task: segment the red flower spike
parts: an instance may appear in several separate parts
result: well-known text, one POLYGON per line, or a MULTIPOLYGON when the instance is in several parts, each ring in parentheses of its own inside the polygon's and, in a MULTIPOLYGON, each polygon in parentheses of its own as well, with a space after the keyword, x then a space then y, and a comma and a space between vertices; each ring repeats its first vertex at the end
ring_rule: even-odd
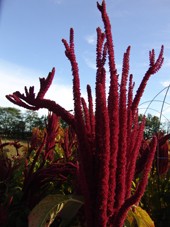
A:
POLYGON ((14 92, 16 93, 13 93, 13 95, 6 95, 6 98, 10 101, 16 105, 23 107, 27 109, 33 110, 37 110, 40 108, 34 107, 32 106, 27 104, 20 99, 26 100, 25 99, 25 98, 18 97, 20 96, 18 92, 14 92))
POLYGON ((108 112, 106 104, 106 101, 105 92, 102 85, 100 84, 99 84, 97 96, 99 105, 98 106, 99 109, 95 109, 98 114, 96 117, 96 145, 97 145, 96 149, 97 151, 95 156, 96 162, 96 169, 95 167, 96 175, 96 194, 97 192, 96 199, 96 206, 95 210, 96 210, 95 226, 106 226, 107 224, 107 207, 108 191, 109 171, 110 149, 110 145, 109 147, 110 142, 109 119, 108 112))
POLYGON ((25 94, 27 95, 22 95, 22 99, 24 100, 28 99, 26 100, 31 100, 35 99, 34 86, 30 87, 29 88, 29 92, 26 86, 25 89, 25 94))
POLYGON ((83 109, 85 121, 86 127, 86 133, 89 134, 90 134, 90 121, 88 108, 86 103, 83 97, 82 99, 81 97, 83 109))
POLYGON ((151 54, 150 52, 150 67, 146 73, 136 93, 136 95, 133 101, 132 107, 133 111, 136 109, 139 103, 145 88, 148 81, 151 75, 155 74, 161 67, 163 63, 164 57, 163 59, 163 55, 164 47, 162 46, 158 57, 155 63, 155 59, 154 61, 155 57, 154 56, 155 54, 153 49, 151 54))
POLYGON ((64 153, 66 161, 68 161, 69 158, 71 154, 69 147, 69 128, 66 128, 64 134, 64 143, 62 144, 61 145, 64 151, 64 153))
POLYGON ((55 68, 52 69, 52 70, 48 75, 46 79, 45 78, 41 78, 39 79, 40 81, 40 89, 38 93, 36 98, 39 99, 43 99, 44 97, 44 96, 48 90, 50 86, 52 83, 55 73, 55 68))
POLYGON ((127 172, 126 179, 126 198, 129 198, 131 194, 131 189, 133 178, 134 180, 136 165, 137 159, 139 155, 140 148, 142 144, 143 137, 143 133, 145 126, 145 118, 144 118, 138 129, 137 136, 135 139, 135 143, 132 151, 128 160, 128 163, 126 171, 127 172))
POLYGON ((101 13, 105 28, 105 33, 107 42, 109 58, 109 64, 111 76, 113 75, 114 77, 115 73, 116 67, 115 63, 114 52, 113 40, 112 39, 111 26, 109 18, 106 11, 106 4, 104 0, 103 0, 101 6, 97 1, 97 6, 101 13))
POLYGON ((70 47, 73 51, 74 49, 74 31, 72 27, 70 30, 70 47))
POLYGON ((106 42, 104 45, 105 34, 101 32, 101 30, 99 27, 97 30, 97 37, 96 54, 96 64, 97 68, 96 83, 96 88, 98 87, 97 84, 102 84, 104 90, 105 92, 106 72, 104 66, 104 65, 106 61, 107 50, 107 46, 106 42))
POLYGON ((97 36, 96 53, 96 68, 97 66, 96 84, 97 86, 97 83, 101 83, 105 88, 105 78, 104 67, 105 61, 102 60, 107 56, 103 56, 103 53, 106 54, 103 52, 102 52, 104 40, 105 37, 103 32, 102 34, 100 27, 99 29, 98 27, 97 32, 97 36))
POLYGON ((110 23, 109 18, 106 11, 106 5, 104 0, 101 5, 97 2, 97 6, 101 13, 104 24, 108 53, 109 62, 110 76, 110 84, 108 100, 108 108, 110 124, 110 170, 109 185, 108 206, 108 213, 109 217, 112 214, 113 210, 113 206, 115 194, 116 179, 115 179, 117 164, 118 139, 119 129, 119 106, 118 102, 119 97, 118 90, 118 79, 114 56, 114 48, 112 38, 111 27, 110 23))
POLYGON ((104 32, 103 34, 100 28, 97 28, 97 39, 96 54, 96 62, 97 60, 96 64, 99 69, 100 67, 104 66, 104 63, 106 62, 102 61, 102 49, 105 37, 105 36, 104 32))
POLYGON ((48 117, 48 122, 46 128, 46 133, 47 135, 45 149, 45 160, 48 159, 51 161, 55 160, 54 159, 54 154, 55 150, 54 150, 56 142, 55 140, 57 135, 57 130, 59 126, 59 118, 56 114, 49 112, 48 117))
POLYGON ((93 102, 91 89, 90 85, 87 85, 88 102, 89 104, 89 110, 90 124, 91 134, 93 139, 94 139, 95 133, 95 118, 93 108, 93 102))
POLYGON ((87 203, 85 204, 86 208, 86 212, 88 213, 88 219, 91 220, 92 214, 92 210, 88 208, 90 207, 92 203, 91 198, 92 200, 91 194, 93 194, 92 190, 94 182, 91 174, 93 169, 92 164, 93 163, 92 154, 91 149, 90 151, 91 145, 88 141, 88 135, 87 137, 83 116, 81 98, 79 73, 78 66, 78 65, 76 61, 76 57, 74 51, 73 29, 71 29, 70 32, 70 47, 68 44, 64 39, 63 42, 66 49, 67 55, 66 55, 70 61, 72 69, 73 81, 73 91, 74 105, 76 128, 77 135, 78 137, 79 149, 81 152, 79 153, 80 157, 79 156, 80 168, 80 182, 81 188, 87 200, 87 203))
POLYGON ((66 40, 62 40, 64 44, 66 49, 67 55, 66 55, 70 61, 72 67, 73 79, 73 90, 74 102, 74 106, 76 121, 77 119, 82 126, 83 124, 83 118, 81 108, 81 100, 80 85, 79 74, 78 65, 76 61, 76 57, 74 51, 74 36, 73 29, 70 29, 70 44, 69 46, 66 40))
POLYGON ((103 58, 101 60, 102 65, 104 66, 105 64, 108 51, 107 43, 108 42, 104 43, 103 52, 103 58))
POLYGON ((152 67, 154 65, 155 61, 155 52, 153 48, 150 52, 149 50, 149 55, 150 67, 152 67))
POLYGON ((164 59, 163 60, 163 55, 164 47, 162 46, 158 57, 155 63, 154 56, 154 51, 150 52, 150 66, 143 79, 136 93, 135 97, 133 101, 132 108, 133 112, 135 111, 138 105, 143 94, 145 88, 148 81, 151 76, 152 75, 156 73, 161 67, 164 59))
POLYGON ((130 146, 131 146, 130 142, 131 138, 132 128, 133 126, 132 125, 133 121, 132 116, 132 112, 131 108, 133 99, 133 90, 134 86, 133 79, 133 75, 131 74, 129 78, 128 94, 127 103, 127 130, 128 134, 127 141, 127 149, 128 151, 130 146))
POLYGON ((128 101, 127 105, 128 107, 128 111, 132 110, 131 109, 132 104, 133 100, 133 91, 134 85, 133 80, 133 76, 134 75, 130 74, 129 79, 128 94, 128 101))
POLYGON ((117 157, 117 161, 120 165, 117 165, 117 174, 116 178, 117 178, 116 188, 116 192, 117 198, 115 206, 116 208, 120 208, 124 201, 125 197, 125 189, 126 181, 125 183, 126 175, 126 161, 127 141, 127 116, 126 91, 127 82, 129 71, 129 62, 130 48, 129 46, 124 56, 123 62, 122 77, 120 87, 119 107, 119 147, 117 157))
POLYGON ((160 54, 154 66, 154 70, 153 68, 154 73, 158 72, 162 66, 164 60, 163 55, 163 46, 162 46, 160 54))
POLYGON ((126 154, 127 164, 126 168, 128 168, 128 164, 131 159, 132 154, 133 150, 134 149, 138 134, 139 127, 138 116, 138 110, 133 117, 131 121, 131 125, 127 126, 130 127, 128 132, 127 145, 127 150, 126 154))
POLYGON ((131 206, 137 204, 140 200, 142 196, 143 195, 148 181, 148 177, 153 161, 156 149, 157 144, 157 140, 154 136, 150 146, 150 153, 149 153, 147 161, 143 170, 143 172, 141 180, 140 180, 137 188, 133 195, 127 199, 120 209, 117 215, 114 219, 114 223, 112 223, 113 225, 118 226, 123 226, 124 222, 125 219, 128 211, 131 206))
POLYGON ((29 93, 27 89, 28 88, 25 88, 26 96, 18 91, 13 93, 12 95, 6 95, 6 98, 13 103, 17 105, 25 108, 31 110, 38 110, 41 108, 45 108, 59 116, 62 116, 63 120, 64 120, 74 127, 75 129, 75 122, 74 117, 70 112, 66 110, 62 107, 53 101, 48 99, 42 99, 36 98, 29 93))

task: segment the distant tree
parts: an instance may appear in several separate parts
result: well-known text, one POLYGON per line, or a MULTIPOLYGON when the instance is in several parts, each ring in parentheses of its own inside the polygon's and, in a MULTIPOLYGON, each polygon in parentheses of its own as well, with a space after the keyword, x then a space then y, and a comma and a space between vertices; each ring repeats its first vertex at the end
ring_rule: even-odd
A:
POLYGON ((39 117, 37 112, 36 112, 29 110, 23 113, 19 109, 8 107, 0 107, 0 137, 10 138, 15 139, 26 139, 30 136, 31 136, 33 128, 37 128, 42 129, 45 127, 45 121, 46 117, 44 116, 39 117))
POLYGON ((46 117, 44 116, 39 117, 38 113, 34 111, 30 110, 27 110, 24 114, 24 120, 26 125, 25 126, 25 131, 26 137, 27 137, 31 136, 32 132, 33 129, 36 128, 42 129, 45 128, 45 123, 46 117))
POLYGON ((170 132, 170 121, 168 119, 163 123, 163 127, 166 129, 166 133, 169 134, 170 132))
MULTIPOLYGON (((159 117, 155 116, 153 116, 150 114, 148 114, 146 118, 146 121, 144 133, 144 137, 147 139, 152 137, 154 133, 155 134, 157 132, 158 132, 162 125, 160 121, 159 117)), ((139 121, 141 121, 143 117, 143 116, 141 113, 139 116, 139 121)))
POLYGON ((0 110, 0 131, 1 137, 16 138, 24 132, 25 128, 25 122, 24 122, 22 114, 20 110, 15 108, 9 107, 4 107, 6 108, 1 107, 0 110))

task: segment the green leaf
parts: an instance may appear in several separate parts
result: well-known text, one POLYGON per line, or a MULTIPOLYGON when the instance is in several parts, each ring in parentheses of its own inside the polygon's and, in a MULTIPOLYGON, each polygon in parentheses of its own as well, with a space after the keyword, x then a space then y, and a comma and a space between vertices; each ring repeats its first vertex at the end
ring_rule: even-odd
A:
POLYGON ((72 198, 72 199, 69 200, 64 206, 61 212, 60 211, 60 216, 61 220, 62 220, 60 225, 63 227, 68 226, 68 225, 71 221, 76 215, 81 206, 82 206, 83 202, 81 200, 79 201, 76 200, 72 198))
POLYGON ((134 217, 137 223, 138 227, 155 227, 154 223, 150 217, 147 212, 140 207, 138 206, 134 206, 132 210, 133 214, 134 217))
POLYGON ((28 219, 29 223, 29 227, 48 227, 53 221, 59 212, 62 210, 61 216, 62 220, 62 226, 64 226, 71 221, 71 220, 77 212, 78 210, 82 205, 83 204, 82 197, 73 195, 74 196, 60 195, 62 194, 57 194, 55 195, 49 195, 46 197, 35 206, 29 215, 28 219))

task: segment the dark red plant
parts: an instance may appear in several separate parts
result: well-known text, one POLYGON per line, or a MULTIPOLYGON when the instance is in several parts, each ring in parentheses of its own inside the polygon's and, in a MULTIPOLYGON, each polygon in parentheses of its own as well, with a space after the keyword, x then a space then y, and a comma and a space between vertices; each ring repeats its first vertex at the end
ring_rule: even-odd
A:
POLYGON ((156 155, 156 163, 157 171, 160 176, 167 173, 169 168, 168 163, 168 156, 169 144, 170 134, 166 135, 165 136, 163 132, 159 132, 158 134, 157 132, 158 144, 156 155))
MULTIPOLYGON (((162 131, 160 131, 155 134, 155 135, 157 138, 157 146, 154 160, 156 161, 153 164, 153 169, 155 166, 155 169, 158 175, 160 176, 167 173, 169 168, 168 163, 168 156, 169 144, 170 134, 166 134, 162 131)), ((150 147, 149 145, 151 141, 150 139, 146 139, 148 140, 143 140, 140 149, 140 153, 139 158, 137 162, 136 169, 136 176, 140 174, 142 171, 144 167, 146 161, 150 152, 150 147)))
POLYGON ((153 161, 157 143, 157 138, 154 136, 149 146, 149 152, 144 164, 141 178, 135 192, 131 193, 131 183, 135 176, 136 163, 139 155, 139 151, 142 143, 145 123, 145 118, 140 124, 138 121, 138 106, 146 85, 150 77, 157 72, 161 68, 163 61, 163 46, 162 46, 158 57, 155 61, 155 50, 149 52, 149 66, 133 99, 133 91, 134 85, 133 80, 133 76, 129 74, 129 69, 130 47, 128 47, 124 55, 122 72, 120 85, 118 82, 119 75, 117 73, 114 54, 114 48, 111 30, 111 25, 106 10, 106 2, 103 0, 102 4, 96 3, 101 14, 104 25, 104 32, 99 28, 97 28, 96 63, 97 67, 96 80, 96 105, 94 110, 90 85, 87 86, 88 100, 88 105, 81 96, 79 70, 74 48, 74 32, 72 28, 70 30, 70 38, 68 43, 64 38, 62 41, 65 47, 65 53, 71 64, 73 79, 74 115, 69 112, 53 101, 45 98, 44 97, 53 79, 55 71, 53 68, 46 79, 40 78, 40 90, 36 96, 34 92, 34 87, 25 88, 25 94, 22 94, 18 91, 6 96, 8 100, 18 105, 28 109, 35 110, 42 108, 46 108, 60 117, 76 131, 78 143, 78 181, 80 186, 79 191, 83 194, 85 202, 85 211, 86 223, 88 227, 102 227, 111 226, 122 227, 128 211, 133 205, 138 203, 144 193, 147 184, 149 172, 153 161), (105 64, 107 57, 110 71, 110 84, 108 97, 106 97, 106 75, 105 64))
POLYGON ((56 138, 57 132, 59 125, 59 119, 57 115, 53 113, 50 113, 49 111, 48 116, 48 122, 46 126, 46 132, 47 136, 45 150, 45 156, 44 158, 45 160, 48 159, 51 161, 55 160, 54 159, 54 151, 56 143, 56 138))
MULTIPOLYGON (((31 152, 25 161, 24 179, 23 184, 23 189, 22 187, 23 194, 22 199, 28 206, 28 207, 32 209, 47 193, 50 182, 56 184, 59 190, 63 182, 67 181, 68 177, 72 176, 73 180, 75 178, 77 171, 77 167, 76 160, 72 160, 68 161, 63 158, 56 157, 56 151, 55 149, 57 133, 58 133, 59 119, 55 114, 50 112, 48 115, 46 127, 43 134, 45 136, 42 138, 40 146, 36 149, 31 151, 36 155, 33 156, 33 160, 31 163, 29 159, 30 159, 31 152), (38 167, 35 166, 38 164, 38 167)), ((36 144, 36 136, 37 138, 37 142, 40 143, 38 133, 34 135, 34 144, 36 144)), ((31 148, 37 148, 32 145, 31 148)), ((69 143, 69 140, 66 141, 69 143)))

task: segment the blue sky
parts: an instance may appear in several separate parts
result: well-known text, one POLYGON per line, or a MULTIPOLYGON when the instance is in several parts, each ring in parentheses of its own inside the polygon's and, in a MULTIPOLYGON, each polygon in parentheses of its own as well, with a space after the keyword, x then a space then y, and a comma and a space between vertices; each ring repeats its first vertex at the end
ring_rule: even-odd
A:
MULTIPOLYGON (((86 85, 89 84, 94 88, 95 84, 95 55, 96 29, 99 25, 103 30, 103 24, 98 10, 96 6, 96 0, 1 0, 0 21, 0 88, 1 92, 0 99, 0 106, 11 106, 18 107, 11 104, 5 97, 6 94, 10 94, 17 90, 24 92, 24 86, 28 86, 36 85, 36 92, 39 87, 39 77, 45 77, 52 68, 56 67, 56 74, 53 83, 46 97, 54 100, 67 109, 72 108, 72 77, 69 62, 65 56, 64 51, 64 47, 60 39, 64 38, 69 39, 69 29, 73 26, 75 33, 75 46, 80 73, 82 97, 86 95, 86 85)), ((143 96, 142 102, 150 100, 160 91, 170 83, 170 0, 106 0, 107 10, 111 20, 115 50, 115 57, 118 71, 121 75, 122 56, 128 45, 131 45, 131 50, 130 71, 134 77, 136 90, 141 80, 147 69, 149 61, 148 56, 149 50, 154 48, 157 55, 162 44, 165 46, 165 60, 162 69, 155 75, 150 80, 143 96)), ((168 95, 166 101, 169 103, 164 106, 164 113, 168 119, 170 112, 170 95, 168 95)), ((150 107, 159 111, 161 110, 161 102, 156 102, 150 107)), ((157 100, 163 100, 165 94, 163 91, 157 98, 157 100)), ((143 104, 139 108, 146 108, 147 104, 143 104)), ((152 114, 159 114, 155 110, 152 114)))

